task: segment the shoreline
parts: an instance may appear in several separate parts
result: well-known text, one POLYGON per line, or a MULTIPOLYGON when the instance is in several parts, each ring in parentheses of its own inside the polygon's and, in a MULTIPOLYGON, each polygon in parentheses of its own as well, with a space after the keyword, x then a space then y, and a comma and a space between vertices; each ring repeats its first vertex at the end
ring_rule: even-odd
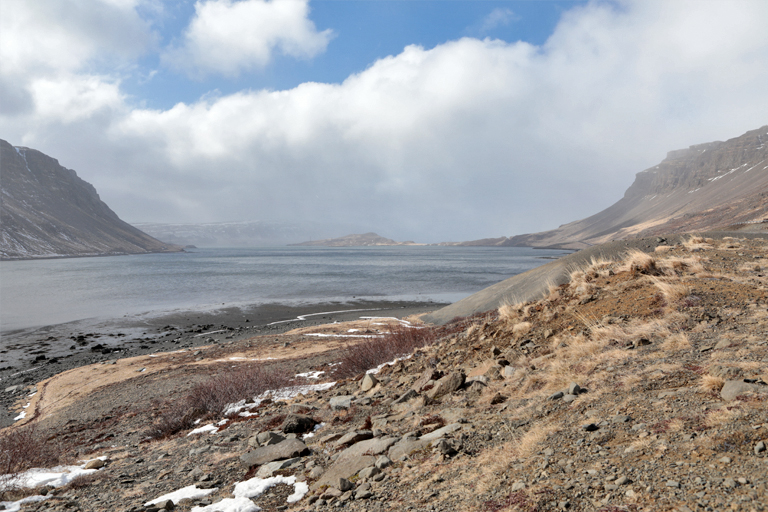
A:
POLYGON ((108 319, 92 319, 4 333, 0 361, 0 428, 11 425, 16 414, 8 409, 25 396, 27 387, 65 371, 100 362, 211 345, 222 345, 258 336, 280 334, 296 328, 356 320, 363 316, 404 317, 433 311, 447 304, 434 302, 392 301, 367 301, 325 302, 305 305, 263 304, 244 307, 234 307, 213 311, 181 311, 154 316, 145 315, 108 319), (3 391, 18 385, 15 391, 3 391))

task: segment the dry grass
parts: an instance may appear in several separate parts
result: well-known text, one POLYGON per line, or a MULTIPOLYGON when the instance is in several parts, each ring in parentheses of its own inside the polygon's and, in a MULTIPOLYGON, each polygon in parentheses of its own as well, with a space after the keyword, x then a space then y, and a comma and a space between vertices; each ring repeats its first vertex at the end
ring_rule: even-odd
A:
POLYGON ((512 331, 515 338, 518 339, 527 334, 532 330, 533 324, 530 322, 524 321, 526 322, 520 322, 516 324, 512 327, 512 331))
POLYGON ((687 334, 683 332, 679 332, 671 335, 666 338, 661 345, 663 350, 670 351, 675 351, 686 350, 691 348, 690 340, 687 334))
POLYGON ((654 275, 658 274, 657 262, 656 258, 652 255, 636 249, 628 251, 618 271, 630 272, 633 275, 639 274, 654 275))
POLYGON ((709 375, 707 374, 702 377, 702 380, 699 386, 700 390, 707 393, 719 393, 726 381, 721 377, 709 375))
POLYGON ((693 235, 683 242, 683 246, 689 251, 702 250, 712 249, 713 247, 712 243, 713 239, 705 238, 697 235, 693 235))
POLYGON ((685 273, 697 274, 705 272, 705 270, 701 258, 695 257, 689 257, 685 258, 672 256, 659 261, 659 266, 667 275, 672 276, 681 275, 685 273))

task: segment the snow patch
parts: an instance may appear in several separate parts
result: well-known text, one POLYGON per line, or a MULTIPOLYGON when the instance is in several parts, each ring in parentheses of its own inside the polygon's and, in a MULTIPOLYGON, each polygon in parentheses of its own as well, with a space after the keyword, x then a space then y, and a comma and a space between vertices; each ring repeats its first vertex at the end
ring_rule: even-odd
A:
POLYGON ((155 504, 169 500, 172 500, 175 504, 185 498, 192 499, 197 499, 202 498, 218 490, 218 488, 204 489, 198 489, 195 484, 185 487, 176 491, 166 494, 144 504, 145 508, 155 504))

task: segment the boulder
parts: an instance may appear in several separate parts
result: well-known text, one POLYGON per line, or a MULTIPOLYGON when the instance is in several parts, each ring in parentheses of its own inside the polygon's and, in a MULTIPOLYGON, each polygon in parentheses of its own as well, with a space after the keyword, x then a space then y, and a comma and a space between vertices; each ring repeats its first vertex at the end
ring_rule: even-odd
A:
POLYGON ((728 401, 736 399, 739 396, 760 393, 768 393, 768 385, 763 384, 759 384, 756 382, 747 382, 743 380, 728 380, 725 383, 720 393, 722 399, 728 401))
POLYGON ((417 392, 421 392, 426 385, 431 382, 436 381, 443 377, 443 372, 433 369, 428 369, 413 383, 412 389, 417 392))
POLYGON ((311 432, 317 423, 314 419, 309 416, 298 414, 289 414, 285 419, 280 429, 285 433, 294 433, 299 434, 311 432))
POLYGON ((275 432, 268 431, 259 433, 256 437, 257 446, 273 445, 285 440, 285 437, 275 432))
POLYGON ((460 388, 465 383, 465 377, 464 372, 454 371, 438 380, 435 386, 427 392, 427 396, 432 399, 435 399, 446 395, 452 393, 460 388))
POLYGON ((337 410, 349 409, 351 406, 351 402, 354 396, 350 395, 343 395, 341 396, 337 396, 330 399, 329 403, 332 409, 337 410))
POLYGON ((336 441, 335 446, 351 445, 372 438, 373 434, 371 430, 358 430, 349 432, 336 441))
POLYGON ((309 451, 306 445, 297 439, 287 439, 279 443, 272 445, 264 446, 242 454, 240 458, 244 465, 251 466, 260 465, 279 460, 289 459, 301 456, 307 454, 309 451))
POLYGON ((409 390, 391 403, 395 404, 399 404, 404 403, 418 396, 418 393, 412 389, 409 390))
POLYGON ((363 378, 361 384, 361 389, 363 392, 367 392, 376 386, 379 382, 377 378, 372 374, 367 374, 363 378))

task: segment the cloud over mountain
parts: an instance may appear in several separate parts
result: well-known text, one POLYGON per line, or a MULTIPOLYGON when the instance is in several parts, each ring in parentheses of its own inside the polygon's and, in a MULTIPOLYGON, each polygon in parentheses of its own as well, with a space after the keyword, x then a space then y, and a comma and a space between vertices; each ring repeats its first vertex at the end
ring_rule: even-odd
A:
MULTIPOLYGON (((338 83, 308 82, 287 90, 243 89, 161 109, 149 108, 123 91, 119 70, 94 72, 88 63, 113 54, 125 60, 130 54, 116 37, 109 52, 99 53, 97 41, 76 28, 62 27, 62 45, 75 47, 79 38, 86 38, 84 56, 62 71, 48 62, 19 74, 4 66, 0 82, 21 78, 15 90, 27 95, 30 106, 0 116, 0 131, 8 140, 57 154, 64 165, 77 169, 124 218, 136 221, 196 222, 244 219, 338 222, 354 219, 365 230, 378 230, 393 238, 433 241, 507 235, 545 229, 595 212, 619 198, 637 172, 661 159, 669 149, 734 136, 766 123, 768 96, 768 36, 762 20, 768 19, 768 3, 748 0, 738 2, 634 1, 589 4, 568 10, 544 45, 465 38, 426 48, 413 44, 338 83)), ((317 32, 299 1, 281 29, 236 46, 237 23, 223 36, 215 23, 248 8, 265 8, 279 2, 200 2, 178 50, 188 52, 185 65, 212 73, 235 74, 245 67, 263 65, 276 50, 296 56, 311 56, 328 44, 329 32, 317 32)), ((152 31, 137 21, 136 28, 143 37, 133 51, 136 55, 152 47, 152 31)), ((37 28, 29 35, 17 30, 18 46, 38 32, 37 28)))

